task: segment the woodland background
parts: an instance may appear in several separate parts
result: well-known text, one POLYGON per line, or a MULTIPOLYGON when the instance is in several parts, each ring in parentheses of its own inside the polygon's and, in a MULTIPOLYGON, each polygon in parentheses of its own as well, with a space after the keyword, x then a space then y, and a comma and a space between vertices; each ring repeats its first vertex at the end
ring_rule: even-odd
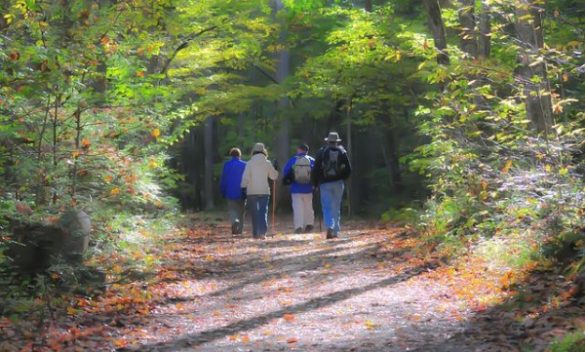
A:
MULTIPOLYGON (((53 221, 65 208, 78 207, 90 214, 93 226, 90 254, 120 256, 121 260, 148 267, 154 258, 138 255, 141 244, 175 226, 178 209, 196 211, 222 209, 217 185, 221 166, 231 146, 241 146, 246 156, 254 141, 264 141, 282 166, 299 142, 307 142, 315 152, 330 129, 340 131, 355 169, 344 206, 344 213, 406 225, 415 230, 429 248, 448 256, 468 251, 471 243, 489 243, 481 249, 495 257, 509 250, 515 255, 505 259, 518 265, 534 260, 568 270, 577 278, 585 263, 584 113, 585 75, 585 0, 367 0, 363 1, 331 0, 156 0, 5 0, 0 2, 0 218, 3 228, 1 248, 9 247, 12 222, 53 221)), ((288 212, 283 189, 278 214, 288 212)), ((0 261, 9 266, 9 260, 0 252, 0 261)))

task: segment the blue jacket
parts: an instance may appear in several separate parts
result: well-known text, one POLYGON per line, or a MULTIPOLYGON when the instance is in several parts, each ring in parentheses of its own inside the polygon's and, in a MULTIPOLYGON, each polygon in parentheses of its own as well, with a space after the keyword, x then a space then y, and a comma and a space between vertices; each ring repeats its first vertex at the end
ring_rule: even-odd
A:
MULTIPOLYGON (((289 173, 293 172, 292 168, 296 162, 298 156, 307 156, 311 163, 311 168, 315 167, 314 166, 315 159, 309 156, 305 153, 298 153, 289 160, 286 165, 284 169, 284 175, 289 175, 289 173)), ((292 194, 296 193, 307 194, 313 192, 313 184, 300 184, 293 182, 290 190, 292 194)))
POLYGON ((243 174, 247 163, 243 161, 236 157, 232 157, 230 161, 225 162, 221 178, 220 185, 221 193, 224 198, 231 200, 238 200, 243 198, 243 195, 241 185, 243 174))

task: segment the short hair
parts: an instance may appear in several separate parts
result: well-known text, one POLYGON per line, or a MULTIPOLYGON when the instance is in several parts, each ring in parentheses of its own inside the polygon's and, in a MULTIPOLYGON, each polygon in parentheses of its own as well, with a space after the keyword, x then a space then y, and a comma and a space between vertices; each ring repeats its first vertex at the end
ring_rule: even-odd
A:
POLYGON ((240 149, 238 148, 233 148, 229 150, 229 155, 233 157, 241 157, 242 153, 240 149))
POLYGON ((306 152, 310 151, 309 150, 309 146, 306 144, 301 144, 296 148, 302 150, 306 152))

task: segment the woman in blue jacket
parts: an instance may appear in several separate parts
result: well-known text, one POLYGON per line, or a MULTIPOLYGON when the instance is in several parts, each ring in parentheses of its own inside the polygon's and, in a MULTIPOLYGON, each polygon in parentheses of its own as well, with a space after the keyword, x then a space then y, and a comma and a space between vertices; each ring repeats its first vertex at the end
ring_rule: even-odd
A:
POLYGON ((229 215, 232 226, 232 234, 242 234, 244 222, 245 195, 241 187, 242 178, 247 163, 241 160, 241 150, 237 148, 232 148, 230 151, 231 160, 227 161, 224 165, 220 185, 222 196, 227 199, 229 215))

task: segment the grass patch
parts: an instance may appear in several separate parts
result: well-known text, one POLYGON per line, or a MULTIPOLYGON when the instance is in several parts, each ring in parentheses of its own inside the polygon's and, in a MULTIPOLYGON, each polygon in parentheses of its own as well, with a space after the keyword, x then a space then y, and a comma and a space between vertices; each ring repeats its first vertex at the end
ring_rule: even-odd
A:
POLYGON ((581 331, 569 334, 558 340, 552 343, 548 351, 553 352, 581 352, 585 351, 585 333, 581 331))
POLYGON ((506 237, 496 237, 482 240, 477 243, 474 252, 478 256, 491 266, 500 268, 505 267, 513 269, 520 269, 528 266, 538 260, 539 256, 538 247, 534 246, 526 235, 511 234, 506 237))

